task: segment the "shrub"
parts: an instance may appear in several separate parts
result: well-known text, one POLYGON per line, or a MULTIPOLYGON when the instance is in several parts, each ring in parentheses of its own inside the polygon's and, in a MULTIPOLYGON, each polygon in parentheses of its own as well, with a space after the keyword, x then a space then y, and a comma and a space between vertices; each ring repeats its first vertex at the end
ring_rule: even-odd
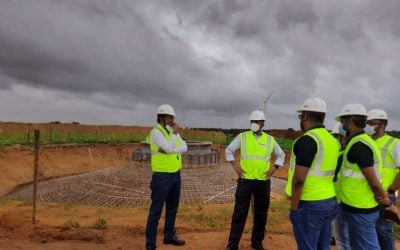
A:
POLYGON ((102 218, 98 219, 95 223, 93 227, 96 229, 102 230, 107 228, 107 223, 106 219, 102 218))
POLYGON ((70 218, 64 223, 63 228, 69 230, 73 228, 79 228, 80 226, 78 222, 77 222, 75 218, 70 218))

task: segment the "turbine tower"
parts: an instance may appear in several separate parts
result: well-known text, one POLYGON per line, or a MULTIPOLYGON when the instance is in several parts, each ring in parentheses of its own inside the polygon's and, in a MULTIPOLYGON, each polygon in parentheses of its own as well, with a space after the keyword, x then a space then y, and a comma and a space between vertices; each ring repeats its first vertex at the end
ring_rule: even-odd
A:
POLYGON ((267 103, 269 100, 273 92, 274 91, 271 91, 266 98, 263 103, 264 103, 264 110, 263 108, 264 114, 267 114, 266 106, 267 108, 267 103))

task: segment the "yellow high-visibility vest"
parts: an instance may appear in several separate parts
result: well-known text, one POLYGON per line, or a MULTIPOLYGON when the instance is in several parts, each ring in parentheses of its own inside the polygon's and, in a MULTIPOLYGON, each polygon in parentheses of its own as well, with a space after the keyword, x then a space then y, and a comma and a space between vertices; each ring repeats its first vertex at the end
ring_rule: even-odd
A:
POLYGON ((375 141, 379 148, 381 152, 382 161, 383 167, 382 173, 383 177, 382 181, 383 183, 383 188, 386 190, 390 187, 398 173, 399 173, 399 166, 396 166, 395 160, 393 159, 392 154, 393 151, 395 146, 399 141, 400 140, 396 138, 388 135, 384 135, 383 137, 379 138, 375 141))
MULTIPOLYGON (((341 193, 340 189, 339 180, 340 176, 338 172, 336 179, 336 182, 334 182, 334 186, 336 195, 337 201, 340 202, 340 193, 341 193)), ((338 157, 339 159, 342 155, 343 157, 344 150, 342 150, 339 153, 339 157, 338 157)), ((338 162, 337 164, 339 164, 338 162)))
MULTIPOLYGON (((317 151, 309 170, 305 180, 300 200, 311 201, 321 200, 335 197, 335 190, 333 180, 334 175, 339 155, 340 147, 340 143, 324 128, 316 128, 307 131, 304 135, 313 138, 317 145, 317 151)), ((294 172, 296 164, 296 157, 293 150, 295 142, 293 145, 288 176, 288 181, 286 187, 286 194, 290 196, 292 195, 292 184, 294 172)))
MULTIPOLYGON (((159 152, 159 147, 156 145, 150 142, 151 158, 151 167, 153 172, 175 173, 181 169, 182 165, 182 157, 180 153, 163 153, 159 152)), ((168 142, 171 140, 171 134, 166 131, 159 123, 158 125, 153 128, 161 132, 168 142)), ((181 142, 178 138, 176 141, 176 147, 180 146, 181 142)))
POLYGON ((265 175, 268 170, 269 170, 270 166, 271 155, 274 149, 274 143, 275 141, 273 137, 263 132, 262 132, 261 136, 257 138, 252 131, 248 131, 240 134, 240 145, 241 157, 240 164, 241 168, 245 173, 243 179, 260 180, 265 180, 267 179, 265 175))
POLYGON ((358 208, 367 209, 376 207, 378 204, 374 198, 374 194, 370 187, 368 182, 357 164, 349 162, 347 156, 350 149, 355 143, 360 142, 369 147, 373 153, 374 164, 373 166, 377 176, 381 181, 382 177, 382 162, 379 148, 369 135, 363 133, 352 138, 344 150, 343 161, 339 175, 340 197, 341 202, 353 207, 358 208))

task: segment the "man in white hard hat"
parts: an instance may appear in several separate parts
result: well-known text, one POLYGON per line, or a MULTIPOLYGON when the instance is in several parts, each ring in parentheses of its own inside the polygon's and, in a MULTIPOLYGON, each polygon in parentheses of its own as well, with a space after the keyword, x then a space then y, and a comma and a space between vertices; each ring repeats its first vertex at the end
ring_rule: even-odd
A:
POLYGON ((336 249, 341 250, 350 250, 350 243, 348 233, 348 227, 347 223, 344 219, 342 209, 340 202, 340 197, 339 199, 340 192, 338 184, 338 176, 343 160, 343 150, 346 143, 346 131, 343 130, 343 126, 340 122, 336 122, 331 132, 332 135, 339 141, 341 145, 341 149, 335 171, 335 175, 333 179, 336 193, 336 197, 338 202, 338 212, 334 220, 332 221, 333 239, 331 239, 331 245, 336 245, 336 249))
POLYGON ((238 176, 234 210, 232 217, 231 228, 228 242, 227 249, 237 250, 246 221, 252 195, 254 198, 254 212, 253 227, 251 239, 251 246, 253 249, 260 250, 264 249, 262 242, 263 242, 270 198, 270 178, 276 169, 283 166, 285 155, 282 150, 273 137, 262 131, 265 120, 265 114, 261 111, 257 111, 252 112, 249 118, 250 122, 250 131, 240 133, 228 146, 225 151, 226 155, 226 160, 230 162, 234 170, 238 176), (240 167, 235 163, 234 154, 240 148, 240 167), (273 154, 277 157, 274 166, 271 166, 271 155, 273 154))
MULTIPOLYGON (((386 111, 379 109, 373 109, 368 112, 367 125, 366 131, 371 135, 381 151, 383 163, 383 187, 388 193, 393 204, 396 204, 396 199, 395 192, 400 188, 400 140, 385 133, 385 130, 388 123, 388 117, 386 111)), ((383 216, 384 208, 381 208, 380 215, 381 215, 376 224, 376 229, 378 236, 378 238, 381 249, 388 250, 395 249, 395 242, 393 228, 393 223, 386 220, 383 216)))
POLYGON ((151 204, 146 227, 146 249, 151 250, 156 249, 157 228, 164 204, 166 204, 164 232, 164 236, 163 243, 179 246, 185 245, 185 241, 176 236, 175 221, 180 199, 181 181, 181 177, 180 170, 182 166, 182 158, 181 154, 187 151, 187 146, 185 142, 177 132, 178 126, 174 121, 175 113, 172 107, 166 103, 158 107, 157 116, 157 120, 158 124, 153 128, 150 134, 151 166, 153 174, 150 186, 152 191, 151 196, 151 204))
POLYGON ((337 204, 333 180, 340 149, 340 144, 323 125, 326 112, 326 104, 321 98, 311 98, 306 100, 298 110, 301 129, 306 133, 296 140, 293 145, 288 176, 288 181, 286 187, 286 192, 291 200, 291 208, 289 216, 292 223, 295 237, 297 243, 298 249, 330 249, 331 223, 337 212, 337 204))
POLYGON ((375 225, 379 217, 379 205, 387 206, 391 206, 391 202, 387 193, 383 188, 380 182, 382 171, 382 162, 380 150, 371 137, 364 132, 367 120, 367 112, 364 106, 360 104, 348 104, 343 107, 335 119, 341 122, 345 131, 346 129, 347 142, 343 154, 343 161, 338 178, 338 184, 340 192, 339 196, 343 212, 343 218, 347 222, 350 244, 351 249, 380 249, 376 231, 375 225))

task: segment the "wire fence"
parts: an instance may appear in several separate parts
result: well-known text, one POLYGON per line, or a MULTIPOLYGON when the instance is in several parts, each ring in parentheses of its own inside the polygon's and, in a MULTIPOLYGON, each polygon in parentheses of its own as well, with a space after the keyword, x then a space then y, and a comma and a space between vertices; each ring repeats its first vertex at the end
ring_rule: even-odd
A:
MULTIPOLYGON (((100 132, 96 130, 89 132, 60 131, 56 130, 43 130, 42 128, 41 133, 40 144, 43 145, 70 144, 68 143, 85 144, 113 144, 132 143, 136 143, 144 141, 149 133, 131 133, 109 132, 100 132)), ((2 147, 15 145, 32 146, 34 145, 34 129, 30 130, 13 132, 0 132, 0 145, 2 147)), ((189 130, 182 133, 183 139, 187 141, 209 141, 216 144, 226 144, 226 136, 221 133, 209 133, 203 134, 194 132, 189 130)))
MULTIPOLYGON (((40 144, 44 145, 61 144, 76 143, 80 144, 91 143, 132 143, 139 142, 144 140, 147 134, 118 133, 100 133, 96 131, 90 132, 78 133, 80 132, 67 132, 63 131, 43 130, 41 132, 40 144)), ((34 130, 26 130, 28 131, 10 132, 0 132, 0 146, 22 145, 27 146, 33 146, 34 142, 34 130)))

